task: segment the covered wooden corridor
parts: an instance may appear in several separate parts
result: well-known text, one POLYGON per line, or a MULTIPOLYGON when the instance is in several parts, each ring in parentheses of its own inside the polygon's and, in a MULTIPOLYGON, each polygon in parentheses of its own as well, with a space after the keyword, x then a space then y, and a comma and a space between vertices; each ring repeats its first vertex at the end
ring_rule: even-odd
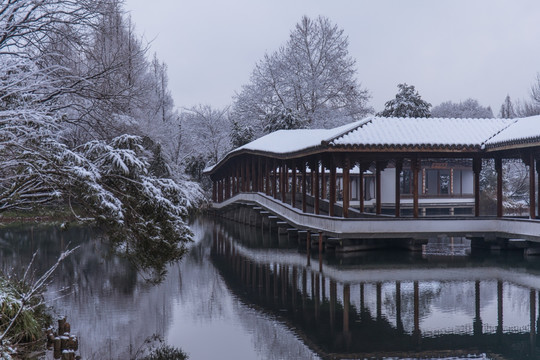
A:
POLYGON ((405 196, 401 193, 404 167, 410 170, 411 178, 412 218, 420 218, 419 206, 422 164, 427 161, 445 162, 449 159, 472 162, 473 179, 474 217, 480 217, 480 187, 482 166, 490 159, 496 173, 496 217, 503 217, 503 159, 517 159, 525 163, 528 171, 529 191, 529 219, 535 219, 540 212, 540 192, 536 192, 536 180, 540 172, 540 117, 517 119, 403 119, 370 117, 361 121, 330 130, 281 130, 265 136, 230 152, 217 164, 205 170, 213 182, 213 201, 216 205, 241 193, 262 193, 300 210, 304 213, 334 217, 353 218, 368 216, 364 203, 364 175, 369 172, 374 175, 375 187, 374 215, 382 215, 382 197, 381 172, 388 167, 395 169, 393 192, 394 204, 393 216, 402 218, 402 202, 405 196), (352 190, 350 172, 356 167, 359 179, 352 190), (354 208, 349 205, 353 189, 358 195, 358 205, 354 208), (342 185, 341 193, 337 191, 338 183, 342 185))

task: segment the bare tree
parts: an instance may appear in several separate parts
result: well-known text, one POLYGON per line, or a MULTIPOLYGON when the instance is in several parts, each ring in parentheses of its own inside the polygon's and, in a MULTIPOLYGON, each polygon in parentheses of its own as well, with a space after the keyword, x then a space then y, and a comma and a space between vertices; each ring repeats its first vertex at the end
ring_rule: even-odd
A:
POLYGON ((314 20, 304 16, 291 32, 290 37, 286 44, 272 54, 267 54, 255 67, 251 75, 250 83, 243 86, 242 91, 236 95, 233 110, 233 118, 243 124, 252 124, 256 126, 256 131, 260 135, 270 114, 275 113, 277 109, 282 112, 291 111, 298 115, 309 127, 331 127, 358 119, 372 110, 366 105, 369 98, 368 90, 362 89, 356 78, 356 62, 348 53, 348 37, 326 17, 319 17, 314 20))
POLYGON ((191 143, 190 147, 196 155, 201 154, 212 163, 216 163, 224 154, 229 149, 229 130, 228 107, 221 109, 217 109, 213 108, 209 105, 198 105, 186 110, 185 121, 183 125, 184 130, 189 136, 191 143))
POLYGON ((458 102, 460 103, 454 103, 451 101, 444 102, 439 105, 432 108, 431 111, 431 115, 434 117, 451 118, 494 118, 493 113, 490 107, 484 107, 479 104, 478 100, 470 98, 463 101, 458 102))

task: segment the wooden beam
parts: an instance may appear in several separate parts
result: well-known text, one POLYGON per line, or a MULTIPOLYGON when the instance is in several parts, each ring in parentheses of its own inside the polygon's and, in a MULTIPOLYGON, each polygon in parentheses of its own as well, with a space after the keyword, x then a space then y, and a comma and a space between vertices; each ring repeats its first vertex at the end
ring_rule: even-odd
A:
POLYGON ((395 217, 400 217, 400 207, 401 191, 400 184, 402 168, 402 160, 396 160, 395 169, 395 217))
POLYGON ((495 158, 495 168, 497 175, 496 193, 497 209, 497 217, 502 217, 503 215, 503 179, 502 160, 500 157, 496 157, 498 158, 495 158))

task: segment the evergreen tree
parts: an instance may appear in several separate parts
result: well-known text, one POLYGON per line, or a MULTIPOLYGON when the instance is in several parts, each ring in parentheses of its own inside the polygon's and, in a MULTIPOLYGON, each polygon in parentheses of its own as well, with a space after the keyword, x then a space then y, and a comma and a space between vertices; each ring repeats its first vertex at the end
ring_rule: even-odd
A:
POLYGON ((513 104, 509 95, 507 95, 501 107, 499 115, 500 118, 506 118, 510 119, 516 117, 516 112, 515 112, 513 104))
POLYGON ((288 108, 284 110, 280 109, 275 109, 266 116, 265 122, 264 133, 270 133, 278 130, 282 130, 297 129, 302 128, 308 125, 308 121, 303 121, 299 115, 288 108))
POLYGON ((254 139, 254 132, 252 127, 248 125, 243 127, 238 121, 233 121, 232 123, 230 135, 230 141, 233 148, 239 147, 250 142, 254 139))
POLYGON ((396 95, 395 99, 389 100, 385 105, 385 109, 377 114, 377 116, 388 117, 415 117, 413 118, 431 117, 430 109, 431 104, 423 100, 414 86, 405 84, 398 84, 399 91, 396 95))

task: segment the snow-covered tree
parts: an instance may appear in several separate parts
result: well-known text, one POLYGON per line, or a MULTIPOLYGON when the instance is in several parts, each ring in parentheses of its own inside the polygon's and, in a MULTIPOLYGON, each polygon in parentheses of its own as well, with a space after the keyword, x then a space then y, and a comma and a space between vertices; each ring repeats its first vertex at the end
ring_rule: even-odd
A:
POLYGON ((444 102, 437 106, 434 106, 431 110, 431 116, 435 117, 446 118, 494 118, 493 113, 490 107, 484 107, 479 104, 478 100, 470 98, 458 103, 454 103, 451 101, 444 102))
POLYGON ((244 145, 254 140, 254 131, 252 126, 248 125, 240 125, 238 121, 231 121, 230 143, 233 149, 244 145))
POLYGON ((511 119, 509 118, 514 118, 517 116, 511 99, 509 95, 507 95, 502 105, 499 113, 499 117, 502 118, 506 118, 511 119))
POLYGON ((304 120, 303 122, 300 116, 290 109, 275 109, 274 111, 270 112, 265 120, 264 133, 270 133, 279 130, 284 130, 304 128, 306 125, 304 120))
POLYGON ((405 83, 401 84, 398 84, 399 91, 396 95, 395 99, 390 100, 385 103, 385 109, 377 114, 378 116, 387 117, 415 117, 413 118, 431 117, 430 109, 431 104, 423 100, 418 92, 413 85, 408 85, 405 83))
POLYGON ((277 110, 283 112, 291 109, 307 127, 318 128, 333 127, 360 118, 372 110, 366 105, 369 98, 368 91, 361 88, 356 78, 356 61, 348 54, 348 36, 326 17, 319 17, 314 20, 304 16, 291 32, 290 37, 286 44, 273 53, 265 55, 263 59, 256 64, 248 84, 244 85, 240 93, 235 96, 232 115, 241 125, 254 125, 256 135, 260 136, 270 115, 277 110))
POLYGON ((228 149, 229 130, 228 129, 229 122, 228 117, 228 107, 221 109, 216 109, 209 105, 197 105, 185 111, 183 127, 185 133, 189 134, 190 141, 192 142, 191 149, 198 154, 203 154, 211 163, 216 163, 228 149))
MULTIPOLYGON (((80 63, 66 57, 54 57, 55 51, 62 51, 68 56, 83 56, 69 49, 70 44, 85 45, 74 40, 62 48, 60 39, 65 32, 70 38, 85 37, 84 31, 92 32, 104 24, 102 14, 90 6, 99 2, 63 0, 42 1, 20 0, 0 4, 0 98, 0 210, 25 210, 45 204, 59 202, 70 207, 80 220, 92 221, 102 225, 114 245, 142 268, 150 268, 158 276, 163 273, 167 261, 178 259, 183 253, 191 233, 185 221, 188 209, 201 198, 200 188, 176 174, 168 178, 159 142, 147 141, 137 134, 143 117, 142 94, 148 94, 148 72, 142 57, 139 65, 129 62, 137 57, 127 56, 125 61, 116 62, 115 46, 106 51, 109 41, 101 48, 102 61, 80 63), (128 88, 130 92, 115 94, 128 88), (98 123, 97 114, 104 117, 98 123)), ((113 28, 121 32, 121 18, 117 16, 113 28)), ((163 112, 159 112, 157 126, 163 122, 163 112)), ((113 6, 118 2, 111 0, 106 4, 113 6)))

